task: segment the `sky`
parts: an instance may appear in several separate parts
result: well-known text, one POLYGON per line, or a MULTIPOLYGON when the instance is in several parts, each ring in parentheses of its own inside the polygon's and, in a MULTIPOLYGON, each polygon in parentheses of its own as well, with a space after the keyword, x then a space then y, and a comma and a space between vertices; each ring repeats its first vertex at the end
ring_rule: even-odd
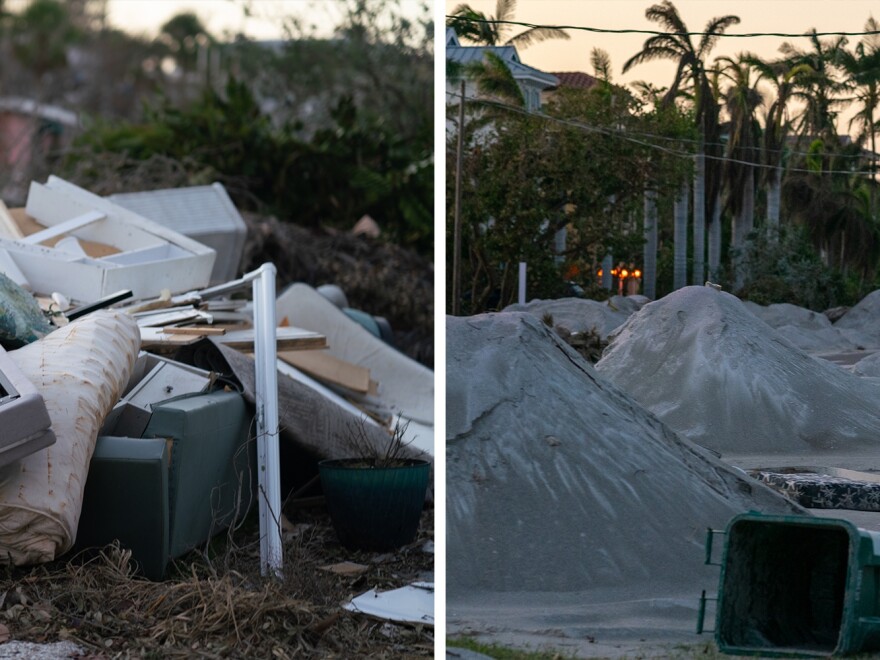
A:
MULTIPOLYGON (((740 0, 734 2, 719 2, 715 0, 675 0, 674 4, 690 31, 701 31, 710 18, 731 14, 740 16, 741 24, 728 28, 728 32, 769 32, 802 33, 814 27, 820 31, 860 32, 872 11, 880 18, 880 5, 874 0, 740 0)), ((570 31, 571 39, 543 42, 524 49, 520 53, 524 62, 546 71, 592 71, 589 58, 592 47, 601 47, 611 54, 615 83, 643 80, 667 86, 674 74, 674 64, 662 62, 639 65, 625 75, 621 71, 623 63, 640 49, 648 35, 615 35, 570 31)), ((519 0, 513 19, 536 24, 563 24, 618 29, 660 29, 645 18, 645 9, 652 4, 652 0, 519 0)), ((750 50, 763 57, 773 57, 784 39, 776 36, 742 39, 722 39, 711 54, 733 56, 744 50, 750 50)), ((495 0, 472 0, 468 3, 475 9, 495 15, 495 0)), ((447 13, 460 3, 456 0, 446 3, 447 13)), ((804 38, 789 40, 803 47, 808 44, 804 38)))
MULTIPOLYGON (((155 36, 163 23, 176 14, 185 11, 195 12, 211 33, 220 36, 227 32, 233 34, 241 32, 255 39, 278 39, 284 37, 284 22, 286 17, 294 16, 315 27, 317 36, 330 36, 343 17, 343 2, 338 0, 230 0, 108 0, 108 20, 112 26, 131 32, 155 36), (244 5, 250 5, 251 16, 245 16, 244 5)), ((405 14, 418 16, 421 0, 399 0, 405 14)))
MULTIPOLYGON (((821 32, 860 32, 872 13, 880 20, 880 5, 874 0, 739 0, 733 2, 720 2, 716 0, 673 0, 689 31, 701 31, 711 18, 732 14, 739 16, 742 22, 728 29, 728 33, 764 32, 803 33, 814 27, 821 32)), ((520 50, 521 61, 545 71, 583 71, 591 74, 590 53, 594 46, 608 51, 611 56, 614 83, 624 83, 645 80, 667 88, 675 73, 675 65, 667 60, 636 65, 625 76, 622 71, 623 63, 640 50, 648 35, 631 34, 619 35, 569 31, 572 39, 542 42, 520 50)), ((617 29, 661 29, 645 18, 645 10, 654 0, 519 0, 513 19, 535 24, 554 25, 573 25, 617 29)), ((720 55, 734 56, 746 50, 765 58, 777 56, 779 47, 786 39, 778 37, 757 37, 744 39, 722 38, 712 52, 711 58, 720 55)), ((495 0, 470 0, 473 9, 495 15, 495 0)), ((808 48, 808 41, 803 38, 787 39, 799 47, 808 48)), ((445 2, 447 14, 459 4, 458 0, 445 2)), ((522 29, 512 25, 511 35, 522 29)), ((850 45, 858 41, 852 37, 850 45)))

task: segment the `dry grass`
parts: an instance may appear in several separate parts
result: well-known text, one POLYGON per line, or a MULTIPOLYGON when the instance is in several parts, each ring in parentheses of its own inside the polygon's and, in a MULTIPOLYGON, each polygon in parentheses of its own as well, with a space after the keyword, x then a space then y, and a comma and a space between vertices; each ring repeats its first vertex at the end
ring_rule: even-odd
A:
POLYGON ((378 658, 425 657, 433 656, 433 628, 401 625, 371 619, 342 610, 340 605, 370 588, 385 590, 402 586, 433 570, 433 555, 421 550, 426 541, 433 540, 433 510, 423 512, 418 540, 408 546, 386 554, 351 552, 339 546, 324 509, 297 512, 290 530, 285 533, 285 575, 283 581, 259 577, 259 540, 253 520, 233 535, 217 538, 205 549, 182 558, 171 570, 172 577, 163 582, 149 582, 133 574, 129 553, 113 545, 90 557, 80 556, 28 569, 6 568, 0 583, 0 619, 14 639, 33 642, 74 641, 87 649, 93 657, 178 657, 343 658, 368 656, 378 658), (318 567, 343 561, 366 564, 366 571, 356 577, 337 575, 318 567))

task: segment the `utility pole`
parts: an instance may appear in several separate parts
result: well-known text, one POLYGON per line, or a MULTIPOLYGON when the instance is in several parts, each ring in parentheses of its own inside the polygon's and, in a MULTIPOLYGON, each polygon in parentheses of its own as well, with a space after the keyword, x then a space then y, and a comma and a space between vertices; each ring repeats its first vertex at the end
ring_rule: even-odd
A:
POLYGON ((461 187, 463 152, 464 119, 465 103, 465 79, 461 78, 461 86, 456 156, 455 195, 454 210, 453 267, 452 314, 457 317, 460 313, 461 281, 461 200, 462 192, 461 187))

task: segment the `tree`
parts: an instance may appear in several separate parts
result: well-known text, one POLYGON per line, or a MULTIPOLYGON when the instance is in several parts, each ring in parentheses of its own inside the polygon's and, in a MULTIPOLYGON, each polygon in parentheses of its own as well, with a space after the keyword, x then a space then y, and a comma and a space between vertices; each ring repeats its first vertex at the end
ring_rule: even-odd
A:
POLYGON ((792 97, 804 102, 804 109, 795 121, 795 130, 802 136, 808 139, 823 138, 830 149, 837 143, 836 114, 835 108, 842 102, 834 96, 843 90, 843 84, 837 79, 836 70, 841 61, 847 39, 841 36, 831 40, 820 40, 814 27, 807 35, 810 43, 810 49, 801 49, 788 42, 783 43, 780 50, 792 68, 797 67, 797 74, 793 77, 794 85, 792 97))
MULTIPOLYGON (((714 145, 719 142, 718 106, 714 99, 705 67, 704 60, 727 28, 740 22, 738 16, 728 15, 709 20, 697 47, 692 41, 688 30, 671 0, 664 0, 659 4, 653 5, 646 10, 646 18, 661 25, 668 32, 650 37, 644 42, 642 50, 628 60, 623 67, 624 73, 637 64, 662 59, 676 60, 677 66, 673 80, 663 100, 666 105, 674 103, 684 85, 689 83, 692 90, 695 120, 700 129, 700 144, 697 151, 694 186, 694 221, 695 255, 694 281, 699 282, 703 277, 703 250, 705 231, 706 197, 705 162, 706 144, 714 145)), ((677 248, 686 250, 686 244, 677 248)))
POLYGON ((177 14, 163 24, 160 29, 160 40, 166 44, 177 63, 183 70, 191 70, 195 67, 198 49, 210 42, 212 38, 198 16, 191 12, 182 12, 177 14))
MULTIPOLYGON (((731 82, 725 92, 725 106, 730 117, 727 150, 728 159, 725 163, 725 180, 729 191, 728 205, 733 216, 731 231, 731 248, 737 250, 754 227, 755 193, 755 164, 759 162, 759 149, 760 131, 755 114, 763 99, 752 79, 752 70, 749 61, 742 54, 736 59, 722 56, 716 60, 720 65, 720 74, 731 82)), ((737 290, 742 284, 742 272, 739 264, 734 263, 734 283, 737 290)))
MULTIPOLYGON (((876 135, 878 128, 875 118, 875 114, 880 104, 880 37, 876 33, 864 36, 856 46, 854 52, 844 50, 841 56, 842 66, 849 76, 848 86, 854 94, 845 100, 859 104, 859 110, 851 119, 849 123, 850 131, 855 126, 859 131, 859 143, 869 142, 871 150, 869 212, 872 218, 875 214, 876 162, 876 135)), ((880 24, 871 16, 865 24, 865 32, 877 32, 880 28, 880 24)))
POLYGON ((21 14, 14 17, 12 30, 13 44, 13 52, 17 58, 39 78, 43 78, 50 71, 64 67, 67 63, 67 49, 74 42, 78 35, 71 22, 65 6, 54 0, 33 0, 21 14))
POLYGON ((753 54, 746 54, 742 59, 758 73, 759 79, 769 82, 775 91, 775 96, 764 117, 764 127, 762 138, 761 162, 766 166, 761 172, 761 178, 767 190, 767 216, 768 224, 775 227, 780 224, 780 206, 783 166, 787 139, 791 128, 791 123, 788 112, 788 105, 793 93, 795 77, 808 71, 809 66, 805 64, 794 65, 787 59, 764 60, 753 54))
POLYGON ((490 46, 512 45, 522 48, 549 39, 570 39, 569 35, 564 30, 546 27, 532 27, 508 38, 510 27, 505 21, 512 21, 517 0, 497 0, 495 15, 489 16, 472 8, 466 4, 458 5, 452 12, 446 26, 452 27, 460 38, 478 44, 490 46))

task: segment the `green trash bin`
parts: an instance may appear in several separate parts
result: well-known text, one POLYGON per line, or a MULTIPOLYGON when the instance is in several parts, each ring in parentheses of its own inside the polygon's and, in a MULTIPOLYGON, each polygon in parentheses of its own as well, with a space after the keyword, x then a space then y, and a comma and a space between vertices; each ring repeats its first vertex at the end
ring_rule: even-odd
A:
POLYGON ((880 650, 880 534, 857 528, 850 521, 802 516, 774 516, 751 513, 734 517, 727 526, 716 613, 715 636, 720 651, 730 654, 792 657, 839 655, 880 650))

